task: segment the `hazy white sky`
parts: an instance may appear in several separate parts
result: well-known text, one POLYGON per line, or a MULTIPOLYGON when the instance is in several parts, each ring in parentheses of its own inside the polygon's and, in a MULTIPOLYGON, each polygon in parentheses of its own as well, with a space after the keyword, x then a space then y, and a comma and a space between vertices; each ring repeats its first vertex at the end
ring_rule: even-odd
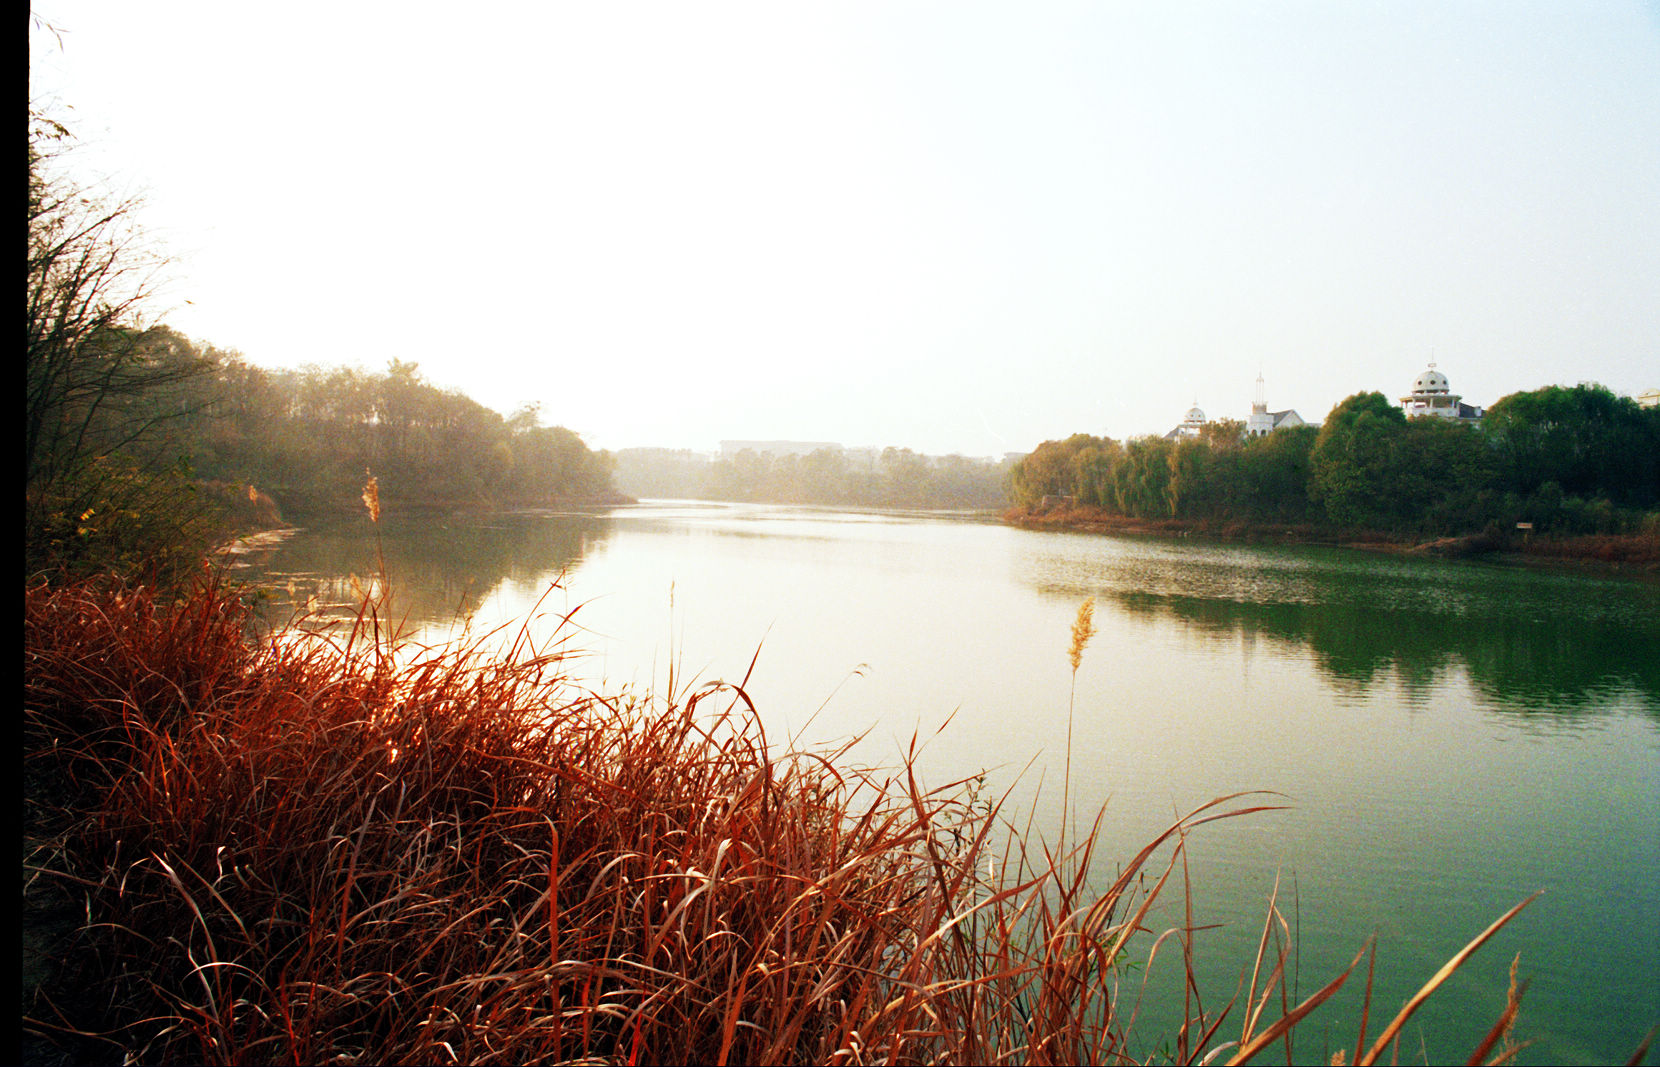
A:
POLYGON ((1195 400, 1211 416, 1245 417, 1259 370, 1272 408, 1293 407, 1312 422, 1357 390, 1400 396, 1432 357, 1470 403, 1548 384, 1598 381, 1626 394, 1660 385, 1660 4, 1609 0, 1245 3, 698 2, 348 3, 305 7, 207 2, 57 0, 32 7, 59 35, 31 30, 31 94, 78 133, 77 168, 146 194, 145 222, 176 259, 160 317, 183 332, 267 366, 417 361, 428 378, 505 412, 531 400, 597 447, 712 447, 722 438, 790 438, 992 455, 1082 430, 1121 438, 1170 429, 1195 400))

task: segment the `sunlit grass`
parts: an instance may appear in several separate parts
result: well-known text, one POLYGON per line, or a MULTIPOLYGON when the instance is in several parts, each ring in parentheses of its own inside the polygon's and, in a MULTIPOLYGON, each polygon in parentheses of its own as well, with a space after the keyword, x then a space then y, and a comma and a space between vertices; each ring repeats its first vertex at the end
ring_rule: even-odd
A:
MULTIPOLYGON (((105 582, 26 591, 25 697, 32 877, 74 894, 85 917, 54 977, 39 990, 25 1025, 91 1058, 157 1062, 355 1062, 1010 1063, 1225 1062, 1281 1047, 1349 972, 1297 1006, 1286 995, 1287 927, 1271 900, 1250 984, 1221 1012, 1198 1009, 1185 855, 1194 829, 1264 809, 1265 798, 1233 794, 1198 808, 1117 866, 1102 889, 1094 830, 1050 845, 1008 825, 998 801, 979 802, 975 778, 924 790, 907 761, 886 772, 852 765, 846 749, 802 752, 771 745, 743 688, 711 684, 669 696, 590 693, 570 681, 559 634, 537 646, 525 627, 505 655, 476 642, 431 649, 398 642, 367 594, 355 621, 249 641, 243 602, 210 582, 173 601, 147 588, 105 582), (1139 1033, 1136 1015, 1152 968, 1176 967, 1189 996, 1182 1023, 1169 1033, 1139 1033), (1180 923, 1161 932, 1149 918, 1164 895, 1179 894, 1180 923)), ((1363 1022, 1354 1062, 1385 1055, 1420 996, 1368 1044, 1363 1022)), ((1488 1046, 1511 1050, 1516 996, 1488 1046)), ((1426 995, 1514 911, 1483 934, 1426 987, 1426 995)), ((1074 668, 1089 637, 1083 612, 1070 649, 1074 668)))

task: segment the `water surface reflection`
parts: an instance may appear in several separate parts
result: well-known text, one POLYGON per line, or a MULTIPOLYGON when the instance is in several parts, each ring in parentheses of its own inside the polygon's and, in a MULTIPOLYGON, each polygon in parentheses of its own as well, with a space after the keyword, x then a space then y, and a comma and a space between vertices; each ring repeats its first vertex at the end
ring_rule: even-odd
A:
MULTIPOLYGON (((489 625, 526 618, 554 579, 570 571, 552 614, 582 606, 592 684, 662 684, 664 663, 677 662, 677 679, 753 676, 749 689, 772 737, 827 743, 869 731, 859 757, 889 766, 914 736, 925 739, 916 772, 933 786, 986 771, 992 787, 1031 809, 1036 834, 1058 827, 1062 752, 1080 811, 1104 804, 1103 856, 1131 854, 1181 811, 1238 788, 1286 793, 1289 810, 1205 835, 1193 858, 1196 905, 1209 921, 1206 983, 1225 994, 1254 950, 1267 895, 1281 878, 1301 900, 1300 959, 1306 979, 1336 974, 1370 932, 1380 935, 1378 997, 1399 1004, 1456 948, 1508 907, 1542 886, 1548 894, 1419 1016, 1430 1048, 1472 1047, 1502 1004, 1510 953, 1520 950, 1534 982, 1524 1014, 1528 1034, 1545 1039, 1521 1063, 1622 1059, 1660 1009, 1651 977, 1660 915, 1660 584, 1314 548, 1243 547, 1046 533, 912 516, 703 504, 620 509, 609 514, 525 514, 388 522, 379 533, 400 610, 438 637, 460 612, 489 625), (1099 632, 1072 686, 1065 655, 1067 631, 1084 596, 1096 597, 1099 632)), ((288 608, 310 596, 349 600, 350 576, 378 571, 375 532, 366 521, 301 533, 264 561, 288 608)), ((1334 1001, 1328 1018, 1352 1037, 1358 1004, 1334 1001)))
POLYGON ((338 521, 304 529, 277 548, 247 558, 247 573, 255 574, 270 596, 264 610, 267 619, 277 625, 308 609, 340 613, 354 612, 364 590, 376 582, 383 563, 394 593, 394 614, 418 625, 464 618, 476 611, 505 582, 527 583, 543 588, 561 574, 578 566, 591 547, 604 542, 614 523, 602 513, 525 511, 472 515, 436 516, 384 516, 378 527, 363 518, 338 521))
POLYGON ((1385 678, 1399 679, 1410 695, 1421 695, 1457 666, 1464 668, 1486 704, 1526 714, 1575 715, 1606 705, 1611 695, 1637 694, 1647 713, 1660 718, 1660 590, 1653 582, 1522 570, 1510 567, 1385 557, 1321 548, 1249 548, 1120 541, 1110 547, 1068 545, 1024 559, 1024 579, 1045 594, 1073 598, 1094 596, 1133 615, 1164 618, 1218 639, 1269 642, 1285 653, 1308 652, 1322 673, 1339 687, 1364 689, 1385 678))

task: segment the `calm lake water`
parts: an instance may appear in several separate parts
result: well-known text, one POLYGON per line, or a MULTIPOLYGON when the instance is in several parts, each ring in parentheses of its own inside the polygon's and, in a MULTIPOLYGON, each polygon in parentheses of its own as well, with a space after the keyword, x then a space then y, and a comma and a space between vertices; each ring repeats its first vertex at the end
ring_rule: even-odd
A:
MULTIPOLYGON (((384 522, 380 535, 397 608, 434 641, 471 613, 473 633, 542 612, 531 628, 546 641, 567 613, 577 675, 594 686, 666 686, 743 677, 772 738, 817 745, 862 734, 857 759, 891 765, 919 745, 918 767, 933 786, 981 773, 1051 841, 1059 827, 1071 676, 1066 650, 1079 603, 1094 597, 1098 630, 1077 675, 1072 762, 1073 806, 1087 822, 1103 805, 1103 874, 1185 812, 1228 791, 1276 790, 1287 808, 1201 828, 1190 841, 1196 919, 1221 926, 1195 936, 1209 1008, 1226 1004, 1251 958, 1274 884, 1298 939, 1297 982, 1304 996, 1346 967, 1368 935, 1379 938, 1373 1031, 1452 954, 1509 907, 1540 888, 1546 893, 1482 949, 1408 1025, 1402 1062, 1465 1058, 1503 1008, 1511 958, 1530 981, 1516 1034, 1538 1040, 1517 1063, 1624 1062, 1660 1014, 1660 582, 1311 548, 1253 547, 1028 531, 948 516, 872 514, 767 506, 661 502, 592 514, 518 514, 384 522)), ((252 565, 280 588, 276 616, 316 595, 323 604, 351 599, 349 576, 375 573, 375 536, 367 520, 305 531, 252 565)), ((1300 1030, 1297 1059, 1325 1063, 1334 1047, 1353 1044, 1364 972, 1300 1030)))

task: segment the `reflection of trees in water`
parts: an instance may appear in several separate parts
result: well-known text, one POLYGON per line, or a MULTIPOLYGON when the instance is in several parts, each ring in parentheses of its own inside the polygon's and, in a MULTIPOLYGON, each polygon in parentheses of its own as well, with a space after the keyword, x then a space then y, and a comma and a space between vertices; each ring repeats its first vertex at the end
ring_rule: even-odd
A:
POLYGON ((1173 618, 1213 635, 1233 635, 1311 650, 1318 668, 1333 682, 1355 687, 1371 686, 1381 674, 1394 673, 1410 692, 1423 693, 1455 662, 1463 662, 1474 685, 1499 706, 1519 712, 1577 710, 1624 686, 1640 692, 1649 711, 1660 716, 1660 632, 1573 616, 1528 617, 1496 615, 1478 617, 1383 610, 1360 603, 1257 603, 1136 593, 1106 594, 1131 614, 1173 618))
MULTIPOLYGON (((481 516, 385 517, 380 529, 387 578, 393 591, 393 614, 400 619, 442 621, 472 613, 503 580, 548 581, 579 563, 590 546, 610 533, 611 519, 598 515, 512 513, 481 516)), ((381 572, 374 529, 367 519, 304 531, 252 565, 256 580, 274 596, 266 617, 277 623, 306 608, 308 597, 316 596, 319 607, 355 606, 360 595, 353 587, 353 575, 365 589, 381 572)))

